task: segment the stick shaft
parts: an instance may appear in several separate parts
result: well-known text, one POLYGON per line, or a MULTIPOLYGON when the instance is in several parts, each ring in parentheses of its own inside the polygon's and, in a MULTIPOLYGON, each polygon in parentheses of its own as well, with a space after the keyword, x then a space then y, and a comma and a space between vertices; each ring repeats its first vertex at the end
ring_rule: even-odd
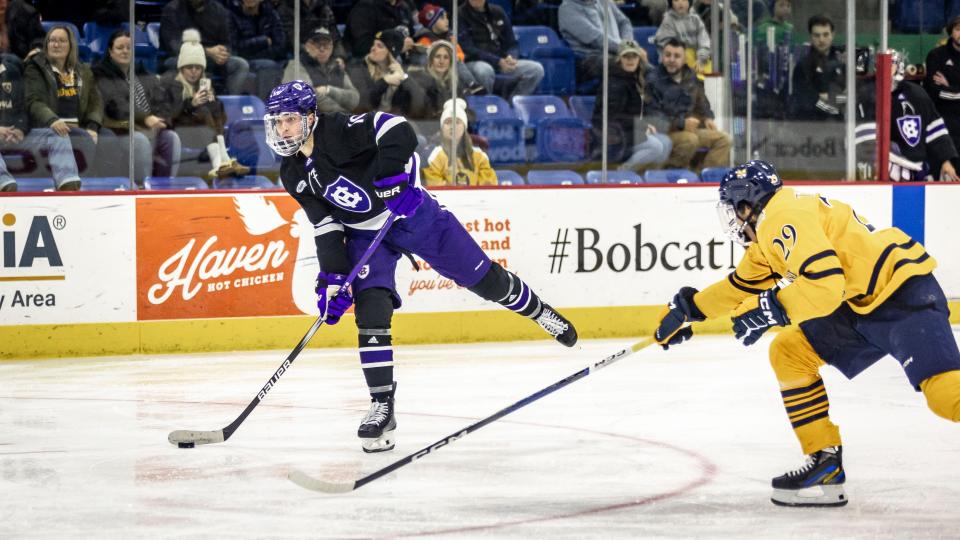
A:
MULTIPOLYGON (((266 396, 281 377, 290 367, 324 322, 323 315, 315 321, 307 332, 253 399, 236 419, 222 429, 222 440, 215 436, 210 440, 211 432, 172 432, 168 438, 172 444, 180 442, 194 442, 200 444, 225 441, 229 438, 266 396)), ((396 219, 396 215, 391 213, 368 247, 348 275, 340 291, 346 291, 362 270, 384 238, 396 219)))

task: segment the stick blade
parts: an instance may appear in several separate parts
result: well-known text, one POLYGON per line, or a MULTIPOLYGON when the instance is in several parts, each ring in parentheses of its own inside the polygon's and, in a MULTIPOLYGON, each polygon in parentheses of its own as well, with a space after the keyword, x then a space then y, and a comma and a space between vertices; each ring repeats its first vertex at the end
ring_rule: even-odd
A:
POLYGON ((168 441, 176 447, 182 443, 192 443, 195 445, 218 443, 225 441, 223 430, 206 431, 175 430, 168 435, 168 441))
POLYGON ((302 488, 312 491, 331 494, 347 493, 353 491, 356 487, 356 482, 336 483, 323 481, 312 477, 298 470, 295 470, 288 474, 288 479, 302 488))

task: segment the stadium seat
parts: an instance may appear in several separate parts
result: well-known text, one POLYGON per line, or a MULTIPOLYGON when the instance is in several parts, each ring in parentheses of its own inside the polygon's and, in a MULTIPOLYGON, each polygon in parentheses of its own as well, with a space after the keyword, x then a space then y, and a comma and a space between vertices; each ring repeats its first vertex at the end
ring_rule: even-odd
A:
POLYGON ((703 182, 720 182, 725 175, 732 169, 728 167, 710 167, 702 169, 701 173, 701 178, 703 182))
POLYGON ((497 169, 495 171, 499 185, 506 185, 510 186, 515 185, 524 185, 523 177, 515 171, 507 169, 497 169))
POLYGON ((646 50, 648 57, 648 63, 654 67, 659 64, 659 51, 657 45, 652 41, 655 35, 658 27, 654 26, 640 26, 634 28, 634 38, 637 43, 646 50))
POLYGON ((207 184, 201 177, 158 177, 150 176, 145 179, 145 189, 150 190, 205 190, 209 188, 207 184))
MULTIPOLYGON (((153 73, 158 73, 158 48, 154 44, 147 30, 137 27, 133 33, 136 61, 149 71, 153 73)), ((129 23, 124 22, 121 27, 129 31, 129 23)))
POLYGON ((42 21, 41 24, 45 32, 49 32, 52 27, 59 26, 65 26, 71 30, 77 43, 77 50, 79 59, 84 62, 89 62, 92 57, 92 53, 83 36, 75 24, 67 21, 42 21))
POLYGON ((117 26, 102 26, 95 22, 88 22, 83 25, 83 32, 87 44, 93 56, 100 57, 106 54, 110 35, 115 31, 121 27, 117 26))
POLYGON ((513 28, 518 44, 520 58, 534 60, 543 66, 545 74, 537 90, 541 94, 567 95, 575 93, 576 88, 575 65, 575 55, 568 45, 562 41, 553 29, 545 26, 514 26, 513 28))
MULTIPOLYGON (((607 170, 607 184, 639 184, 644 183, 643 178, 633 171, 607 170)), ((586 184, 602 184, 602 171, 598 170, 590 170, 586 176, 586 184)))
POLYGON ((662 170, 648 170, 645 172, 644 179, 646 183, 673 183, 677 184, 694 183, 700 182, 699 176, 692 171, 685 169, 666 169, 662 170))
POLYGON ((16 179, 18 192, 50 192, 55 191, 55 181, 51 178, 38 178, 22 177, 16 179))
POLYGON ((151 22, 146 25, 146 30, 147 34, 150 44, 154 46, 158 50, 162 49, 160 42, 160 22, 151 22))
POLYGON ((268 189, 277 189, 279 186, 275 184, 265 177, 260 175, 249 175, 241 177, 231 177, 215 180, 213 185, 214 189, 249 189, 253 190, 268 189))
POLYGON ((575 96, 570 96, 569 101, 570 108, 574 116, 588 123, 592 123, 592 119, 596 101, 596 96, 573 95, 575 96))
POLYGON ((527 176, 528 183, 532 185, 579 185, 584 183, 583 179, 578 172, 570 170, 530 170, 527 176))
POLYGON ((899 0, 890 14, 890 20, 895 28, 906 33, 920 33, 924 32, 937 34, 943 31, 946 21, 945 0, 899 0))
POLYGON ((492 164, 515 163, 524 162, 526 155, 524 144, 524 124, 517 114, 503 98, 494 95, 484 96, 467 96, 468 107, 476 114, 477 134, 485 138, 489 144, 489 148, 486 152, 492 164))
POLYGON ((238 162, 251 168, 253 173, 260 174, 266 171, 279 171, 280 159, 266 143, 265 138, 265 129, 262 119, 244 119, 231 122, 229 130, 225 134, 225 142, 228 148, 228 153, 236 158, 238 162))
POLYGON ((81 187, 81 191, 129 191, 131 188, 130 180, 126 177, 93 177, 89 178, 82 178, 81 187))
POLYGON ((534 159, 543 162, 579 162, 589 158, 590 150, 591 125, 573 116, 562 99, 557 96, 539 95, 537 96, 513 96, 513 105, 527 126, 535 130, 535 148, 534 159))
POLYGON ((265 111, 265 104, 258 97, 249 95, 222 95, 217 98, 223 103, 228 123, 240 120, 256 120, 262 122, 265 111))

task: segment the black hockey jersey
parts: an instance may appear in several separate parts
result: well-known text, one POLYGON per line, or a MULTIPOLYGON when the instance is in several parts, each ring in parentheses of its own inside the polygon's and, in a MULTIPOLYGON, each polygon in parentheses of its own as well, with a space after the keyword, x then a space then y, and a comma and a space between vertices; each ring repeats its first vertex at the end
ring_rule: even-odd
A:
POLYGON ((960 53, 949 43, 933 49, 928 54, 926 60, 926 75, 924 81, 924 86, 928 94, 932 99, 937 110, 944 119, 948 129, 954 141, 960 140, 960 53), (944 76, 949 86, 942 86, 935 83, 933 79, 938 72, 944 76))
MULTIPOLYGON (((927 164, 926 170, 939 170, 940 166, 945 160, 957 157, 957 153, 943 119, 938 113, 926 92, 918 85, 909 81, 901 81, 893 91, 891 101, 891 125, 890 130, 891 152, 896 153, 893 144, 897 144, 898 155, 917 164, 927 164)), ((858 161, 872 163, 874 159, 876 137, 875 106, 875 79, 862 80, 858 87, 857 116, 857 124, 855 129, 858 161)))
POLYGON ((280 177, 282 185, 304 210, 313 225, 320 268, 327 272, 349 273, 350 267, 344 242, 345 227, 362 230, 378 230, 390 215, 383 201, 376 196, 373 181, 398 174, 413 164, 411 157, 418 144, 416 134, 405 118, 381 112, 351 115, 340 113, 320 114, 313 134, 314 148, 309 158, 300 152, 282 159, 280 177))

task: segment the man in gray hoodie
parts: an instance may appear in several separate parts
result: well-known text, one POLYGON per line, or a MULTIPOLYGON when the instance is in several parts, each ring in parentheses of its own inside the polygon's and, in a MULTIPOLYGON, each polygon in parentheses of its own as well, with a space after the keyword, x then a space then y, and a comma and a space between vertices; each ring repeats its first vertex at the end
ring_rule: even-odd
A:
POLYGON ((615 58, 622 40, 633 40, 633 28, 630 21, 611 0, 563 0, 558 13, 559 29, 562 36, 571 46, 577 56, 576 68, 578 81, 587 81, 601 76, 603 61, 615 58), (608 50, 603 52, 603 9, 608 10, 608 50))

